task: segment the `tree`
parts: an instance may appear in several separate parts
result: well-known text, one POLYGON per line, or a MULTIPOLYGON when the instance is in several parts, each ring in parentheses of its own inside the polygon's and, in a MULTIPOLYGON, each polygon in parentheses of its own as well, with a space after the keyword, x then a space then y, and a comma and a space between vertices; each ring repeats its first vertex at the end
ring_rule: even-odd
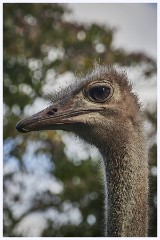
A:
MULTIPOLYGON (((4 3, 4 10, 4 236, 102 236, 103 196, 103 184, 94 176, 103 175, 97 164, 97 157, 92 158, 88 152, 83 161, 76 157, 71 158, 66 154, 65 145, 63 141, 63 135, 58 132, 47 131, 34 134, 19 135, 14 127, 18 121, 40 102, 44 104, 44 99, 48 100, 44 90, 47 83, 51 88, 56 79, 67 75, 71 76, 75 72, 85 72, 94 65, 91 60, 100 59, 102 63, 117 64, 124 67, 143 66, 143 75, 148 82, 156 73, 156 64, 154 60, 142 53, 129 53, 122 49, 115 49, 112 44, 115 30, 109 27, 93 24, 87 25, 67 22, 64 16, 71 13, 66 4, 50 4, 46 3, 40 4, 12 4, 4 3)), ((156 165, 156 142, 152 142, 150 149, 151 154, 150 169, 150 174, 152 190, 150 197, 150 213, 152 221, 150 228, 150 236, 156 236, 156 177, 155 173, 156 165)), ((153 139, 156 133, 156 105, 153 112, 148 108, 145 113, 147 122, 152 126, 148 136, 153 139)))

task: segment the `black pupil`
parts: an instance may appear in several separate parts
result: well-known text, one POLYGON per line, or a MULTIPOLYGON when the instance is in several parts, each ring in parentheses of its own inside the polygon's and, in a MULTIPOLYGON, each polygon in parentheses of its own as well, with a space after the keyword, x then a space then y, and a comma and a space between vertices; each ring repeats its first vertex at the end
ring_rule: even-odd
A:
POLYGON ((105 101, 108 97, 110 93, 110 88, 105 86, 96 86, 92 87, 89 91, 89 94, 90 98, 91 98, 96 101, 96 100, 99 101, 105 101))

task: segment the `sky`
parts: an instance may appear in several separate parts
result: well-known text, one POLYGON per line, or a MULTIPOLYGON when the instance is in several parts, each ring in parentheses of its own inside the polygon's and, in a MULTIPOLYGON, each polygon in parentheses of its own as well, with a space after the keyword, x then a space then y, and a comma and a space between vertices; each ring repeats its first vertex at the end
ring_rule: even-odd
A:
POLYGON ((157 5, 152 3, 153 4, 145 3, 71 3, 67 5, 74 11, 68 17, 68 19, 82 22, 86 23, 91 23, 96 22, 102 24, 108 25, 112 27, 116 27, 117 31, 115 35, 114 46, 119 47, 123 47, 127 50, 132 51, 143 51, 156 60, 157 54, 157 42, 156 44, 157 36, 157 5))

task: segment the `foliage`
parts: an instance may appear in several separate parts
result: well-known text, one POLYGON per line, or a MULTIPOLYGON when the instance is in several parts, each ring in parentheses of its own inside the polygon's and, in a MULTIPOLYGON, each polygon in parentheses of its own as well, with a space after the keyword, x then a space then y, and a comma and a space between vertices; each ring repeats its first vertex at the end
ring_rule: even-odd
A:
MULTIPOLYGON (((112 44, 115 30, 108 27, 95 24, 84 25, 77 23, 72 23, 65 20, 65 16, 71 12, 65 4, 51 4, 45 3, 41 4, 19 3, 10 4, 4 3, 4 236, 32 236, 31 234, 38 222, 38 218, 43 219, 44 223, 40 230, 34 235, 39 236, 103 236, 103 186, 98 176, 102 175, 101 171, 95 162, 89 156, 83 161, 76 162, 65 154, 65 146, 59 133, 50 131, 33 134, 19 135, 15 128, 16 123, 25 115, 27 114, 30 107, 37 99, 42 99, 44 94, 44 84, 54 82, 57 77, 62 75, 66 72, 83 72, 92 67, 92 60, 100 59, 102 63, 115 63, 121 66, 136 66, 142 62, 148 66, 144 72, 147 82, 152 74, 156 74, 156 65, 155 61, 142 53, 128 53, 123 49, 115 49, 112 44), (33 228, 28 228, 22 231, 24 227, 25 222, 31 215, 33 228), (37 216, 34 224, 33 216, 37 216), (53 182, 53 186, 49 183, 53 182)), ((156 206, 155 202, 156 190, 156 176, 150 174, 152 189, 150 197, 151 206, 150 211, 152 222, 150 229, 150 236, 156 236, 156 206)), ((156 113, 152 113, 147 110, 146 117, 152 125, 152 134, 155 135, 156 129, 156 113)), ((156 166, 156 142, 151 149, 151 169, 156 166)))

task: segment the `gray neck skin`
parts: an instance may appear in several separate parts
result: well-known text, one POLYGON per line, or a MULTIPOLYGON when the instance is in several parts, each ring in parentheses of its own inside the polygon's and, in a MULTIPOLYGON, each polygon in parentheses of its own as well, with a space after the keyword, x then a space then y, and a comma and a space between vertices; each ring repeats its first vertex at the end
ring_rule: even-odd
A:
MULTIPOLYGON (((118 138, 110 140, 109 147, 107 142, 106 145, 106 149, 101 151, 101 153, 104 159, 106 179, 107 181, 106 206, 107 204, 106 235, 109 237, 143 237, 147 236, 148 215, 148 163, 146 145, 144 142, 142 131, 138 130, 137 133, 133 132, 124 133, 118 138), (127 135, 129 136, 127 141, 127 135)), ((101 149, 100 145, 98 149, 101 149)))

